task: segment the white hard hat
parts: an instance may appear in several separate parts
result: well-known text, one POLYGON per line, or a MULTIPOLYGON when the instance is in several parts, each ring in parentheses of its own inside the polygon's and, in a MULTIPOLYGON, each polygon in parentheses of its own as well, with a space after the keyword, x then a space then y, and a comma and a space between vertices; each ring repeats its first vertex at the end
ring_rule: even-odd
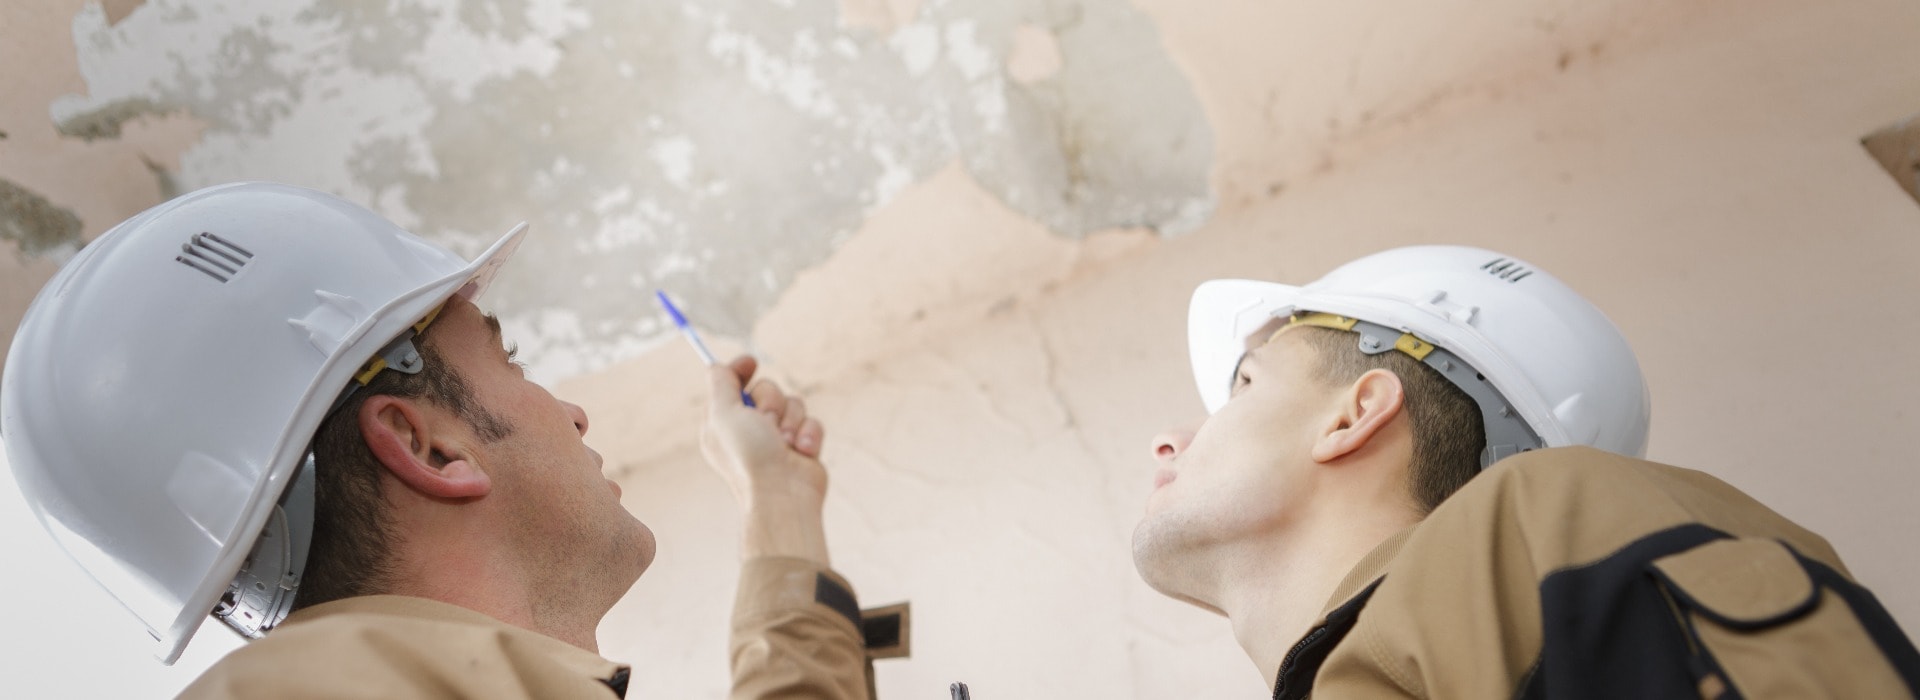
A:
POLYGON ((7 358, 0 393, 0 434, 22 493, 58 544, 148 628, 163 662, 173 663, 202 620, 220 604, 219 616, 246 634, 259 635, 285 615, 303 567, 310 524, 311 468, 304 468, 312 435, 354 374, 452 296, 477 296, 523 237, 523 223, 470 263, 365 209, 321 192, 277 184, 243 183, 203 189, 161 204, 113 228, 85 247, 47 283, 25 314, 7 358))
POLYGON ((1460 387, 1479 404, 1488 435, 1482 466, 1514 453, 1542 447, 1585 445, 1635 457, 1645 456, 1650 412, 1649 394, 1635 356, 1622 334, 1599 310, 1559 280, 1522 260, 1486 250, 1457 246, 1420 246, 1388 250, 1348 263, 1304 287, 1245 280, 1215 280, 1204 283, 1194 292, 1189 315, 1189 340, 1192 365, 1202 398, 1210 414, 1226 404, 1238 363, 1252 345, 1264 341, 1277 323, 1297 314, 1326 314, 1313 323, 1357 331, 1362 352, 1405 351, 1460 387))

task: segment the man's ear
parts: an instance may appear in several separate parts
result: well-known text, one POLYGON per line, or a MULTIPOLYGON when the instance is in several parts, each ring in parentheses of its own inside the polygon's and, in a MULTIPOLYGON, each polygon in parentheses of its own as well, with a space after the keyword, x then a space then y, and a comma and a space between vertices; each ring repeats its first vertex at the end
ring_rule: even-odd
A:
POLYGON ((1316 462, 1328 463, 1361 450, 1401 413, 1404 400, 1404 388, 1396 374, 1384 369, 1374 369, 1365 373, 1340 394, 1336 415, 1312 447, 1311 456, 1316 462))
POLYGON ((464 452, 445 430, 455 418, 429 415, 411 401, 387 395, 369 397, 362 405, 358 417, 362 436, 372 453, 390 473, 413 490, 435 498, 462 499, 483 496, 490 492, 490 479, 464 452))

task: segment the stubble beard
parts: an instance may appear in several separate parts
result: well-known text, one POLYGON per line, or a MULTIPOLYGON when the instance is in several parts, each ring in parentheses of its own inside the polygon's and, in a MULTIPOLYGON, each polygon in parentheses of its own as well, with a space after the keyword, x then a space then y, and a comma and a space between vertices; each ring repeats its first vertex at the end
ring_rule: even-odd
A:
POLYGON ((1195 574, 1206 569, 1193 557, 1198 548, 1182 525, 1190 525, 1171 513, 1161 512, 1147 515, 1135 528, 1132 540, 1132 554, 1136 570, 1144 582, 1156 591, 1171 598, 1210 610, 1218 609, 1200 597, 1204 583, 1195 574))

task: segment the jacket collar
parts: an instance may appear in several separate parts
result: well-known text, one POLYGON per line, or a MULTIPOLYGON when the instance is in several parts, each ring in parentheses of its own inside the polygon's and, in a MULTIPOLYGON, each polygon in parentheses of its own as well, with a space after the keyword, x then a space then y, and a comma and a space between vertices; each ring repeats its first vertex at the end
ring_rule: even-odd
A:
POLYGON ((601 680, 623 698, 630 675, 629 667, 606 659, 594 653, 557 639, 501 621, 478 611, 452 604, 424 598, 395 595, 369 595, 330 601, 297 611, 288 616, 281 626, 311 624, 319 620, 352 616, 399 617, 473 627, 494 628, 502 635, 553 660, 574 673, 601 680))
POLYGON ((1386 538, 1355 565, 1336 587, 1335 592, 1323 607, 1320 620, 1324 623, 1327 614, 1349 601, 1382 576, 1399 553, 1418 525, 1414 524, 1386 538))
POLYGON ((1276 700, 1306 698, 1311 692, 1313 681, 1321 665, 1357 622, 1360 613, 1417 525, 1407 528, 1385 539, 1358 562, 1336 588, 1317 622, 1290 649, 1274 677, 1273 696, 1276 700))

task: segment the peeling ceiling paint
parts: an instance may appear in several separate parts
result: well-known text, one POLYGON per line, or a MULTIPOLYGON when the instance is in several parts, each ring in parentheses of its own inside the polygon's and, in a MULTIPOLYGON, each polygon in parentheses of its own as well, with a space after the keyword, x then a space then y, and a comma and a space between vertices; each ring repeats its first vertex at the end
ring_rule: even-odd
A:
POLYGON ((58 206, 43 196, 9 180, 0 179, 0 241, 10 241, 16 245, 17 254, 24 258, 40 256, 64 261, 77 251, 81 241, 82 221, 71 210, 58 206))
POLYGON ((65 134, 114 139, 120 124, 141 115, 185 111, 209 125, 173 180, 181 189, 243 179, 274 179, 329 190, 368 204, 406 226, 470 255, 520 219, 532 221, 539 244, 524 247, 490 299, 545 380, 576 375, 634 355, 666 333, 647 297, 658 286, 677 293, 700 324, 742 337, 799 271, 823 261, 871 210, 905 187, 958 160, 994 197, 1063 236, 1130 227, 1175 234, 1197 227, 1211 212, 1212 134, 1191 87, 1164 53, 1152 22, 1126 3, 1086 0, 926 2, 887 32, 850 22, 834 0, 635 2, 628 0, 149 0, 114 24, 99 5, 87 5, 72 24, 88 94, 61 98, 50 111, 65 134), (1017 36, 1021 46, 1042 46, 1041 71, 1009 75, 1017 36))

